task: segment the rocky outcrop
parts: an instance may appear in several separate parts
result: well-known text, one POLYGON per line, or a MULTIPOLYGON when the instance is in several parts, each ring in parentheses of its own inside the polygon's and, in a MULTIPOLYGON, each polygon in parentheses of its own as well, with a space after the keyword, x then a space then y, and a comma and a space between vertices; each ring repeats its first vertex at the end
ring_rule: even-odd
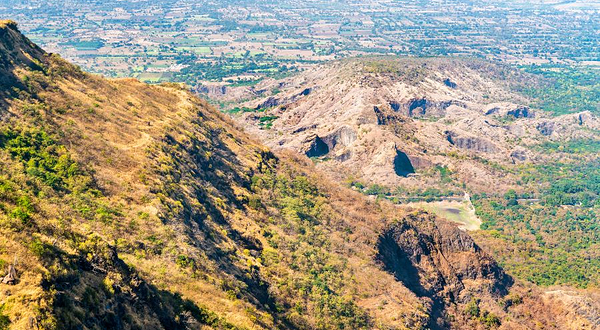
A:
POLYGON ((203 94, 205 94, 208 96, 213 98, 222 96, 226 95, 228 91, 228 87, 225 85, 200 85, 196 88, 195 92, 203 94))
MULTIPOLYGON (((527 106, 531 100, 509 88, 511 82, 504 73, 510 72, 511 79, 521 76, 522 72, 483 63, 476 64, 471 60, 387 58, 361 58, 331 62, 278 81, 267 79, 256 87, 267 90, 264 96, 240 104, 247 108, 264 107, 256 113, 263 117, 267 115, 280 117, 267 130, 257 119, 246 114, 239 115, 239 121, 251 132, 262 138, 269 146, 314 154, 317 142, 305 138, 317 135, 329 149, 327 161, 316 164, 338 180, 350 173, 361 180, 390 186, 409 185, 413 188, 428 186, 435 187, 440 183, 426 169, 436 164, 454 168, 456 183, 462 181, 474 188, 485 191, 494 190, 493 185, 505 187, 514 183, 512 175, 499 175, 492 164, 512 165, 517 162, 530 161, 536 163, 545 161, 544 155, 538 156, 531 147, 547 140, 586 139, 600 132, 598 121, 591 113, 573 114, 555 117, 527 106), (413 168, 422 174, 414 176, 404 169, 397 171, 394 161, 399 159, 393 146, 398 146, 408 157, 413 168), (476 154, 476 157, 460 157, 448 152, 454 149, 476 154), (528 152, 514 150, 522 147, 528 152), (277 104, 275 108, 263 109, 277 104)), ((321 154, 327 148, 320 146, 321 154)))
POLYGON ((489 109, 485 112, 485 115, 494 115, 499 113, 500 112, 500 108, 498 107, 493 107, 489 109))
POLYGON ((7 275, 2 278, 0 282, 4 284, 13 285, 15 285, 17 281, 17 275, 15 267, 12 264, 8 266, 8 270, 7 275))
MULTIPOLYGON (((404 117, 396 113, 389 113, 389 111, 384 111, 378 106, 374 106, 373 109, 377 119, 377 125, 383 126, 397 124, 401 124, 406 122, 405 117, 404 117)), ((394 103, 390 103, 390 106, 393 111, 398 111, 400 105, 396 102, 392 102, 394 103)))
POLYGON ((577 121, 578 125, 582 126, 586 126, 591 124, 594 123, 596 118, 589 112, 584 112, 577 114, 577 121))
POLYGON ((528 107, 518 107, 516 108, 508 111, 506 115, 511 116, 515 118, 530 118, 534 117, 533 112, 532 113, 528 107))
POLYGON ((394 111, 398 112, 401 108, 402 105, 399 102, 395 101, 390 101, 389 104, 393 111, 394 111))
POLYGON ((382 232, 377 243, 377 258, 382 264, 384 269, 391 273, 417 296, 430 299, 431 328, 446 328, 448 324, 444 317, 444 310, 453 304, 463 304, 469 302, 474 296, 500 297, 505 295, 514 282, 489 255, 482 251, 469 235, 458 229, 455 225, 420 212, 416 212, 391 225, 382 232))
POLYGON ((347 150, 337 156, 335 159, 338 161, 343 162, 345 162, 351 159, 353 154, 352 153, 350 150, 347 150))
POLYGON ((498 151, 498 147, 494 145, 491 141, 479 137, 467 136, 462 136, 455 132, 451 131, 446 131, 445 134, 447 141, 451 144, 459 148, 464 149, 471 151, 479 152, 494 153, 498 151))
POLYGON ((343 146, 347 146, 353 143, 357 139, 357 135, 355 131, 351 127, 347 126, 343 126, 341 127, 325 137, 322 140, 328 145, 329 149, 334 149, 337 145, 343 146))
POLYGON ((450 106, 454 105, 462 107, 466 106, 463 102, 456 100, 435 101, 424 97, 420 98, 412 98, 404 102, 392 101, 389 102, 390 107, 396 112, 398 112, 405 116, 412 117, 427 117, 436 116, 441 117, 445 115, 446 111, 450 106))
POLYGON ((411 163, 415 169, 425 169, 429 168, 433 166, 433 162, 428 159, 424 154, 422 155, 417 156, 413 154, 409 156, 409 158, 411 163))
MULTIPOLYGON (((302 144, 301 150, 307 157, 320 157, 330 153, 332 151, 337 147, 344 147, 353 143, 357 138, 356 132, 351 128, 347 126, 343 126, 333 132, 323 137, 315 134, 309 135, 302 144)), ((348 159, 350 154, 345 155, 347 156, 337 155, 344 160, 348 159)))
POLYGON ((423 98, 421 99, 414 99, 410 100, 407 104, 408 116, 411 117, 420 116, 424 116, 427 112, 428 108, 432 109, 431 108, 432 106, 431 102, 428 102, 427 99, 423 98))
POLYGON ((528 158, 527 152, 525 149, 521 148, 518 149, 514 150, 513 150, 510 155, 511 158, 515 161, 522 162, 527 160, 528 158))
POLYGON ((302 127, 301 127, 293 131, 292 133, 295 134, 303 132, 307 130, 311 130, 316 128, 319 126, 316 124, 311 125, 302 127))
POLYGON ((312 89, 310 88, 305 88, 303 91, 298 94, 298 96, 308 96, 312 91, 312 89))
POLYGON ((535 114, 529 107, 525 106, 508 103, 493 103, 495 104, 490 104, 485 112, 486 116, 494 115, 502 117, 510 117, 518 119, 523 118, 534 118, 535 114))
POLYGON ((544 121, 546 122, 542 122, 537 125, 536 128, 542 135, 549 136, 553 134, 555 130, 555 123, 550 121, 544 121))
POLYGON ((309 137, 306 141, 306 147, 304 153, 307 157, 320 157, 328 154, 330 150, 328 145, 317 135, 309 137))
POLYGON ((373 109, 377 119, 377 125, 388 125, 390 121, 390 117, 383 112, 378 106, 374 106, 373 109))
POLYGON ((280 100, 274 97, 270 97, 258 105, 256 106, 256 110, 266 109, 277 106, 281 104, 280 100))
POLYGON ((456 88, 457 86, 457 84, 449 79, 450 78, 445 78, 447 79, 444 79, 443 83, 448 87, 452 88, 456 88))
MULTIPOLYGON (((303 97, 310 95, 314 90, 313 88, 303 88, 301 91, 297 92, 293 95, 284 96, 280 97, 271 96, 264 98, 253 107, 257 110, 267 109, 279 106, 283 106, 291 104, 297 101, 303 97)), ((259 96, 265 93, 265 90, 261 90, 259 94, 255 89, 254 91, 257 96, 259 96)), ((285 84, 280 83, 278 88, 282 88, 285 87, 285 84)), ((274 93, 270 95, 275 95, 274 93)))

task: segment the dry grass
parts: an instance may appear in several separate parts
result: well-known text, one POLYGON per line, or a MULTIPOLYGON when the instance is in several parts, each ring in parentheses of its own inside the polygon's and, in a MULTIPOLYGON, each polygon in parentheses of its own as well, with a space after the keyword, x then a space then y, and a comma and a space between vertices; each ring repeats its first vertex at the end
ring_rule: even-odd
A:
MULTIPOLYGON (((43 64, 64 74, 50 78, 17 68, 21 77, 28 76, 37 95, 11 100, 11 117, 2 120, 0 129, 44 128, 80 167, 93 189, 83 193, 53 189, 25 168, 32 166, 0 148, 0 179, 7 178, 35 205, 28 223, 18 223, 10 217, 18 202, 0 196, 0 258, 8 260, 17 255, 20 284, 10 288, 11 296, 0 292, 0 299, 15 329, 26 329, 33 315, 39 328, 60 328, 67 321, 84 328, 99 327, 104 310, 96 307, 119 305, 142 328, 159 328, 159 312, 174 322, 188 318, 190 311, 176 311, 186 299, 238 327, 257 329, 285 327, 332 329, 340 322, 362 324, 362 328, 410 329, 424 325, 428 318, 426 297, 417 297, 376 262, 378 237, 392 223, 409 215, 389 203, 367 200, 364 196, 335 184, 319 174, 309 160, 286 152, 273 156, 266 148, 246 135, 220 113, 178 86, 148 86, 131 79, 109 80, 81 73, 58 58, 43 58, 43 64), (58 290, 69 305, 52 304, 59 300, 58 290), (95 315, 85 326, 80 322, 90 315, 95 315), (50 252, 31 247, 36 242, 50 252), (42 288, 42 278, 53 284, 42 288)), ((430 221, 430 216, 419 213, 410 216, 430 221)), ((451 312, 460 316, 458 307, 451 312)), ((496 300, 486 297, 490 305, 496 300)))
POLYGON ((0 20, 0 28, 6 28, 8 27, 15 28, 17 27, 17 23, 15 21, 9 20, 0 20))

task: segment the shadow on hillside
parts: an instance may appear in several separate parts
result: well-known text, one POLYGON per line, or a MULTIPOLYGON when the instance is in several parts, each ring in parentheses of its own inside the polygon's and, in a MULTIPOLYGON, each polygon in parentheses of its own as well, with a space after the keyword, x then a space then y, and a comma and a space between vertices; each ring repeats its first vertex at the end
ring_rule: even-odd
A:
POLYGON ((28 89, 27 85, 15 74, 15 69, 20 68, 26 69, 33 72, 34 71, 43 72, 43 68, 38 63, 44 62, 44 53, 37 45, 33 44, 21 34, 17 30, 16 24, 9 24, 0 28, 0 110, 6 109, 8 105, 7 99, 19 96, 19 92, 28 89))
POLYGON ((457 304, 465 304, 467 296, 460 295, 466 288, 466 283, 481 282, 478 288, 479 294, 497 298, 505 296, 514 282, 492 258, 482 251, 469 235, 458 229, 456 225, 444 220, 435 218, 426 213, 413 213, 402 221, 393 224, 381 233, 377 243, 377 259, 383 264, 383 268, 391 274, 419 297, 424 297, 431 301, 430 319, 428 326, 432 329, 444 329, 450 326, 446 311, 447 307, 457 304))
POLYGON ((415 294, 419 298, 425 297, 431 299, 431 309, 428 327, 433 330, 442 329, 446 329, 447 325, 444 319, 445 307, 443 299, 437 295, 435 291, 427 289, 420 283, 427 278, 422 278, 420 271, 410 258, 406 251, 404 251, 396 241, 393 232, 387 232, 379 238, 378 245, 378 259, 383 263, 385 270, 393 274, 396 279, 415 294))
MULTIPOLYGON (((170 197, 182 203, 183 210, 179 213, 184 222, 185 234, 189 241, 206 254, 206 256, 218 266, 218 270, 224 279, 232 277, 245 284, 240 297, 276 317, 279 312, 274 299, 269 293, 269 286, 263 279, 258 269, 252 269, 251 274, 234 263, 234 252, 222 250, 223 243, 230 240, 239 246, 239 250, 247 249, 259 254, 263 248, 261 242, 253 237, 247 237, 232 227, 230 221, 221 211, 224 207, 227 211, 246 210, 245 202, 236 196, 235 189, 251 190, 251 172, 241 164, 236 153, 232 151, 222 139, 226 132, 220 129, 213 129, 203 122, 211 120, 198 113, 198 118, 190 123, 195 127, 194 137, 202 136, 206 139, 191 138, 181 141, 170 135, 164 136, 162 152, 171 156, 177 168, 176 173, 172 173, 173 184, 180 188, 171 192, 170 197), (203 210, 198 207, 197 203, 201 204, 203 210), (206 157, 208 152, 211 157, 206 157)), ((285 328, 293 329, 294 326, 276 318, 276 323, 282 323, 285 328)), ((166 222, 172 221, 166 218, 166 222)))
MULTIPOLYGON (((41 285, 47 293, 51 293, 50 308, 46 310, 36 319, 31 319, 32 328, 39 327, 49 320, 50 313, 53 317, 58 329, 112 329, 116 330, 135 329, 198 329, 208 326, 213 329, 238 329, 235 326, 205 307, 197 305, 191 300, 182 298, 180 294, 172 291, 160 289, 144 280, 118 256, 114 247, 100 243, 89 261, 89 253, 83 253, 78 257, 70 255, 55 247, 49 247, 43 259, 47 267, 60 265, 61 271, 45 277, 41 285), (120 278, 114 282, 107 282, 107 278, 116 278, 120 278)), ((269 327, 258 320, 254 321, 263 328, 269 327)))

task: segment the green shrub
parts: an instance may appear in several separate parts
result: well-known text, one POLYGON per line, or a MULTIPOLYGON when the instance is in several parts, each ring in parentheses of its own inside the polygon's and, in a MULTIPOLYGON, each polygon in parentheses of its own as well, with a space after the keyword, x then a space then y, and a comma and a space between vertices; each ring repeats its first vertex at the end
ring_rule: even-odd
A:
POLYGON ((253 195, 249 197, 248 201, 248 205, 251 209, 258 210, 263 209, 264 207, 259 196, 253 195))
POLYGON ((371 195, 384 196, 388 194, 389 194, 389 190, 387 187, 377 184, 371 184, 373 185, 369 186, 365 192, 367 195, 371 195))
POLYGON ((495 315, 489 312, 485 311, 484 311, 479 319, 481 323, 483 323, 488 329, 491 328, 496 328, 500 326, 501 322, 499 318, 495 315))
POLYGON ((176 263, 179 267, 184 268, 191 268, 195 267, 195 263, 194 259, 188 257, 183 255, 179 255, 176 259, 176 263))
POLYGON ((10 217, 17 220, 20 220, 22 224, 26 225, 30 223, 31 218, 35 210, 34 209, 33 204, 31 200, 28 196, 22 196, 17 199, 16 207, 12 209, 10 213, 10 217))
POLYGON ((11 322, 9 317, 8 316, 3 314, 3 313, 5 306, 6 305, 2 305, 1 307, 0 305, 0 330, 8 330, 11 322))
POLYGON ((31 242, 29 244, 29 250, 36 256, 40 258, 44 258, 48 256, 51 252, 51 248, 46 244, 37 238, 36 238, 31 242))
POLYGON ((81 173, 79 167, 70 157, 67 152, 65 147, 60 145, 52 138, 42 130, 38 128, 33 128, 29 129, 6 129, 0 132, 0 147, 5 148, 13 158, 21 162, 25 167, 26 173, 32 176, 40 178, 46 184, 55 189, 66 189, 71 180, 81 173))
POLYGON ((465 313, 471 318, 475 318, 479 316, 480 312, 479 304, 480 300, 476 298, 472 298, 465 308, 465 313))

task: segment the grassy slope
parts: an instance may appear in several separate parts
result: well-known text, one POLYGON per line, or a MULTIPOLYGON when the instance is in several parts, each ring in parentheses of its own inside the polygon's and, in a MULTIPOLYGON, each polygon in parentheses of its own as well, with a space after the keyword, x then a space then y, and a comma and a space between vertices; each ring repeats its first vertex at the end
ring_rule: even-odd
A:
MULTIPOLYGON (((149 329, 162 328, 285 328, 348 329, 371 328, 423 328, 428 321, 428 298, 419 298, 375 263, 375 244, 382 229, 395 219, 406 216, 387 205, 369 202, 357 194, 328 183, 305 162, 290 155, 275 156, 235 128, 225 117, 177 86, 148 86, 133 80, 106 80, 84 73, 55 56, 46 55, 21 36, 12 24, 0 25, 1 49, 10 58, 0 66, 3 78, 0 133, 0 264, 17 261, 18 285, 0 289, 0 328, 28 329, 32 324, 44 329, 95 328, 149 329)), ((527 303, 504 308, 494 298, 482 295, 481 308, 501 316, 503 324, 557 323, 533 294, 516 291, 527 303)), ((448 309, 457 325, 485 326, 490 314, 464 314, 462 304, 448 309)), ((411 216, 431 225, 432 218, 419 214, 411 216)))
MULTIPOLYGON (((326 250, 332 243, 319 226, 321 221, 340 221, 342 213, 324 206, 326 199, 310 179, 299 174, 293 160, 279 162, 272 154, 239 132, 217 112, 178 87, 150 87, 133 80, 108 81, 85 74, 56 57, 43 55, 31 62, 22 61, 15 71, 16 97, 9 97, 1 130, 0 216, 3 241, 0 248, 3 265, 16 260, 21 281, 3 298, 3 312, 15 328, 25 328, 32 322, 46 328, 113 327, 120 322, 131 328, 180 328, 202 322, 218 328, 231 326, 267 328, 280 327, 358 328, 371 326, 371 318, 357 303, 359 293, 369 298, 380 293, 381 287, 359 289, 366 280, 350 276, 352 264, 371 259, 367 253, 357 253, 362 261, 350 261, 326 250), (264 174, 279 188, 263 187, 264 174), (283 223, 297 221, 287 229, 283 223)), ((421 304, 409 291, 400 289, 398 295, 405 306, 398 306, 396 313, 410 314, 416 324, 425 322, 426 315, 418 309, 421 304)), ((372 260, 369 266, 386 286, 395 286, 393 277, 378 270, 372 260)), ((19 35, 9 30, 9 38, 18 39, 19 35)), ((381 216, 363 218, 378 222, 381 216)))

